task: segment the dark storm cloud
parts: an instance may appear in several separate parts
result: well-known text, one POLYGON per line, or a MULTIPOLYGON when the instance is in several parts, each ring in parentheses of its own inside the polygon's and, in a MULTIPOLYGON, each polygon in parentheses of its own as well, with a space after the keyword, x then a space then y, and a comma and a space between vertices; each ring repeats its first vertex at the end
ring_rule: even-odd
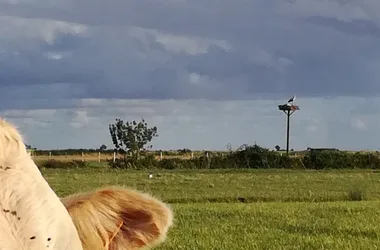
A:
MULTIPOLYGON (((380 31, 375 20, 362 20, 352 17, 353 21, 341 21, 332 17, 333 13, 325 2, 312 2, 323 5, 317 14, 297 1, 286 3, 277 0, 245 1, 174 1, 127 1, 115 0, 106 2, 98 0, 87 2, 70 0, 53 2, 41 0, 17 4, 0 2, 0 15, 6 15, 7 23, 7 35, 0 35, 0 86, 1 90, 0 97, 8 108, 12 103, 18 107, 28 104, 28 99, 52 101, 56 99, 87 98, 181 99, 188 98, 229 99, 246 99, 263 95, 296 94, 304 96, 371 96, 380 94, 378 67, 380 52, 379 37, 380 31), (72 22, 66 25, 85 25, 85 32, 51 31, 52 41, 46 41, 45 28, 32 22, 46 18, 50 30, 64 25, 53 20, 72 22), (26 36, 20 26, 40 31, 41 37, 26 36), (10 91, 4 90, 12 85, 10 91), (285 6, 287 11, 280 12, 285 6), (33 18, 20 20, 16 18, 33 18)), ((334 9, 350 20, 350 12, 344 13, 349 2, 343 2, 334 9)))

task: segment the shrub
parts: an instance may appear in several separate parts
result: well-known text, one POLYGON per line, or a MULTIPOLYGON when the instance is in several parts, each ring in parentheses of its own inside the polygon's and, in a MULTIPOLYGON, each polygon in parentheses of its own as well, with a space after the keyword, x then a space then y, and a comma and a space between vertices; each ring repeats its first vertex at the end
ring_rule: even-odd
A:
POLYGON ((82 161, 60 161, 52 159, 51 160, 36 162, 36 164, 40 169, 43 168, 57 169, 58 168, 82 168, 87 166, 87 163, 82 161))
MULTIPOLYGON (((108 165, 113 168, 136 169, 147 169, 151 168, 170 169, 222 169, 245 168, 254 168, 258 169, 273 168, 298 169, 302 168, 307 169, 348 169, 361 168, 380 169, 380 159, 379 154, 367 153, 352 153, 337 151, 329 151, 325 150, 308 152, 302 157, 297 157, 277 154, 278 152, 271 151, 256 145, 251 146, 245 145, 237 151, 226 153, 209 153, 208 156, 203 156, 192 159, 171 158, 171 159, 156 160, 153 154, 147 153, 137 161, 133 161, 131 158, 117 159, 114 164, 113 160, 108 161, 108 165)), ((42 168, 78 168, 87 166, 86 162, 78 161, 65 161, 49 160, 36 164, 42 168)))
POLYGON ((199 167, 199 165, 197 163, 197 159, 183 160, 185 159, 172 158, 174 159, 164 159, 160 161, 159 162, 158 167, 162 169, 198 169, 199 167))
POLYGON ((116 159, 114 163, 113 160, 108 160, 108 165, 112 168, 131 169, 143 169, 148 168, 157 167, 158 163, 158 162, 152 154, 148 154, 144 157, 139 158, 141 159, 135 160, 131 158, 120 159, 116 159))
POLYGON ((380 159, 378 155, 372 154, 364 154, 359 152, 355 153, 351 153, 338 151, 320 151, 318 152, 311 152, 306 155, 303 159, 303 163, 306 168, 311 169, 348 169, 363 168, 380 169, 380 159))

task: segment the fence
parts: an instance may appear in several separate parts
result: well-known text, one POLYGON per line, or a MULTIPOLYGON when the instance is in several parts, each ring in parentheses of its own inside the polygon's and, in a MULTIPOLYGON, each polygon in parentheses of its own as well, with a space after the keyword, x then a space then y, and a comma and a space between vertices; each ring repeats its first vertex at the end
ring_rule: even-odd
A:
MULTIPOLYGON (((53 160, 51 159, 62 161, 75 161, 98 162, 105 162, 111 160, 112 158, 114 162, 117 158, 121 158, 123 155, 115 153, 105 153, 101 152, 93 153, 84 153, 84 152, 77 154, 63 154, 55 155, 51 152, 44 154, 37 154, 33 152, 29 152, 33 160, 53 160)), ((209 158, 209 153, 207 152, 203 154, 194 154, 194 151, 188 154, 168 155, 164 155, 162 152, 158 154, 150 153, 147 154, 154 154, 156 159, 158 160, 174 158, 188 159, 192 159, 199 156, 204 155, 209 158)))

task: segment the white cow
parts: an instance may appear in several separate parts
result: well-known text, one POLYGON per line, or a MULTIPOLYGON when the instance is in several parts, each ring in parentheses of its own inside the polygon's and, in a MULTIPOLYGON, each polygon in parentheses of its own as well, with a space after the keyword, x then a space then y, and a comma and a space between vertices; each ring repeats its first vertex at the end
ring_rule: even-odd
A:
POLYGON ((119 187, 107 187, 83 193, 78 193, 59 199, 43 177, 27 151, 21 135, 15 127, 0 118, 0 250, 40 250, 44 249, 61 250, 134 250, 152 247, 165 240, 167 233, 173 222, 173 216, 171 208, 161 201, 149 195, 125 188, 119 187))
POLYGON ((44 249, 59 250, 83 250, 81 242, 75 226, 68 212, 60 200, 45 180, 37 167, 27 152, 21 135, 14 126, 0 118, 0 250, 40 250, 44 249))

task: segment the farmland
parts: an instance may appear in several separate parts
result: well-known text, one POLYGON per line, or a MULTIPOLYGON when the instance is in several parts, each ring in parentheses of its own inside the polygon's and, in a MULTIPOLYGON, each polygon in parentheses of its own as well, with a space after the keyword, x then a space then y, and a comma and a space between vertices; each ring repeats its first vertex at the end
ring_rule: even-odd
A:
POLYGON ((87 168, 67 169, 41 169, 44 176, 58 195, 63 196, 76 192, 88 190, 107 185, 122 185, 150 193, 169 203, 175 212, 175 225, 171 230, 165 243, 156 249, 164 250, 175 249, 300 249, 377 249, 380 242, 380 185, 380 173, 372 170, 282 170, 278 169, 192 170, 152 170, 154 178, 147 178, 148 171, 110 169, 98 164, 87 168))

